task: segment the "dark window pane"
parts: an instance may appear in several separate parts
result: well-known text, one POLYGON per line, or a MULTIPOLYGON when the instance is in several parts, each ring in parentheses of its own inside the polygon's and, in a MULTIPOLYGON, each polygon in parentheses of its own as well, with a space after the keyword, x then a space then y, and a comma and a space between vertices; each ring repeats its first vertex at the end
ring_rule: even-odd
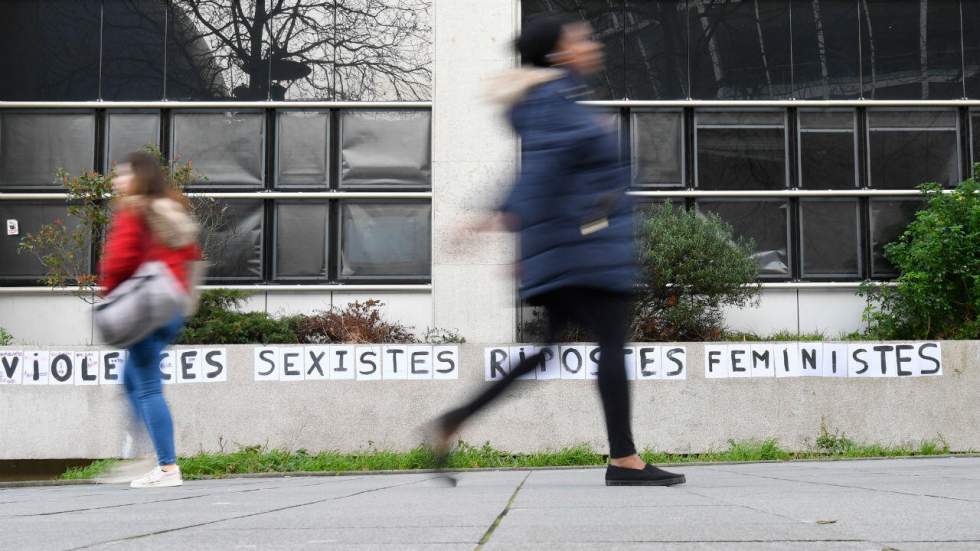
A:
POLYGON ((800 201, 801 223, 801 239, 802 243, 801 258, 804 277, 856 277, 860 275, 861 263, 858 200, 812 200, 804 199, 800 201))
POLYGON ((758 0, 751 2, 736 0, 717 0, 712 2, 690 2, 691 62, 692 97, 699 99, 771 99, 788 97, 792 90, 790 63, 790 31, 789 3, 785 0, 758 0))
POLYGON ((302 202, 283 202, 276 203, 275 267, 276 277, 328 278, 327 241, 329 206, 327 202, 306 201, 302 202))
POLYGON ((869 111, 869 156, 870 180, 873 187, 883 189, 909 189, 928 182, 936 182, 946 185, 953 185, 959 181, 959 144, 956 111, 869 111))
POLYGON ((172 0, 168 10, 166 94, 169 99, 217 99, 262 100, 269 98, 270 66, 268 52, 268 24, 265 20, 269 0, 212 0, 204 3, 199 0, 172 0))
POLYGON ((164 98, 164 54, 166 19, 166 0, 116 0, 104 2, 103 29, 101 97, 107 100, 158 100, 164 98))
POLYGON ((431 207, 428 203, 344 202, 341 206, 340 276, 345 278, 368 277, 428 277, 431 272, 431 207))
POLYGON ((684 186, 684 152, 683 113, 666 111, 654 112, 634 111, 632 125, 633 186, 680 187, 684 186))
POLYGON ((191 162, 196 173, 205 177, 207 181, 200 181, 196 184, 208 186, 243 186, 258 187, 262 185, 264 160, 263 132, 265 115, 260 112, 178 112, 173 115, 173 150, 176 159, 182 162, 191 162))
MULTIPOLYGON (((327 30, 337 29, 333 40, 336 63, 336 82, 335 99, 347 101, 383 101, 426 100, 431 98, 433 45, 432 14, 433 0, 400 0, 396 2, 380 2, 376 0, 348 0, 326 4, 335 6, 336 26, 328 25, 327 30)), ((299 16, 305 18, 308 3, 292 0, 292 4, 301 4, 299 16)), ((289 46, 289 52, 308 48, 301 39, 298 44, 289 46)), ((316 51, 305 57, 316 61, 316 51)))
MULTIPOLYGON (((36 256, 30 253, 18 253, 18 247, 23 237, 30 233, 36 233, 43 225, 61 221, 71 230, 79 226, 78 218, 69 217, 65 202, 0 201, 0 225, 4 230, 0 235, 0 279, 38 279, 44 276, 46 272, 44 267, 36 256), (7 235, 6 229, 10 221, 14 221, 18 229, 18 235, 7 235)), ((89 269, 90 249, 83 250, 85 269, 89 269)))
POLYGON ((732 226, 736 236, 751 239, 756 243, 753 256, 760 268, 760 276, 790 276, 788 252, 788 205, 785 201, 767 200, 699 200, 697 204, 699 210, 715 213, 723 220, 732 226))
POLYGON ((15 0, 0 0, 0 76, 0 100, 28 100, 41 101, 64 100, 94 100, 98 98, 99 82, 100 0, 49 0, 43 1, 15 0))
POLYGON ((559 14, 590 23, 594 33, 594 38, 604 45, 605 61, 603 71, 588 80, 594 92, 592 97, 582 99, 617 99, 627 97, 626 92, 627 67, 624 63, 624 39, 626 32, 626 22, 624 18, 625 0, 522 0, 521 5, 522 26, 532 19, 543 14, 559 14))
POLYGON ((951 0, 867 0, 863 2, 861 29, 864 96, 873 99, 950 99, 963 97, 960 13, 959 2, 951 0))
POLYGON ((55 183, 57 169, 63 168, 76 176, 93 168, 95 148, 95 117, 93 113, 49 112, 12 112, 0 113, 0 187, 60 187, 60 183, 55 183))
POLYGON ((856 186, 856 150, 855 115, 853 111, 799 111, 800 186, 804 189, 835 189, 852 188, 856 186))
POLYGON ((697 112, 697 187, 709 190, 723 190, 782 189, 786 187, 786 167, 785 130, 783 126, 783 112, 697 112))
POLYGON ((312 186, 325 187, 329 186, 328 167, 328 156, 329 114, 325 112, 305 112, 283 111, 278 113, 277 162, 277 187, 298 186, 312 186))
POLYGON ((426 111, 372 111, 350 110, 343 113, 341 121, 341 186, 429 186, 431 182, 430 113, 426 111))
POLYGON ((898 238, 914 218, 915 214, 923 205, 920 199, 870 199, 871 217, 872 277, 885 277, 897 275, 895 268, 884 258, 884 247, 898 238))
POLYGON ((160 116, 158 112, 146 113, 128 113, 110 112, 107 119, 107 167, 117 162, 122 162, 129 153, 141 150, 148 145, 159 146, 160 126, 160 116))
POLYGON ((861 81, 858 26, 859 20, 858 3, 854 0, 816 0, 803 2, 791 1, 793 24, 794 97, 801 99, 838 99, 855 98, 860 95, 861 81))
POLYGON ((966 96, 973 99, 980 98, 980 40, 975 39, 980 35, 980 2, 970 1, 962 1, 964 37, 964 55, 966 96))
POLYGON ((689 96, 687 55, 688 41, 687 9, 685 0, 626 0, 626 14, 627 22, 625 39, 626 57, 626 83, 627 97, 634 99, 683 99, 689 96))
MULTIPOLYGON (((975 111, 971 113, 971 123, 972 147, 972 164, 980 163, 980 112, 975 111)), ((976 174, 975 176, 980 176, 980 174, 976 174)))
POLYGON ((202 228, 202 240, 205 257, 211 264, 208 271, 209 279, 250 280, 262 279, 263 220, 264 216, 263 202, 259 200, 221 200, 202 198, 195 198, 195 211, 201 220, 202 228))

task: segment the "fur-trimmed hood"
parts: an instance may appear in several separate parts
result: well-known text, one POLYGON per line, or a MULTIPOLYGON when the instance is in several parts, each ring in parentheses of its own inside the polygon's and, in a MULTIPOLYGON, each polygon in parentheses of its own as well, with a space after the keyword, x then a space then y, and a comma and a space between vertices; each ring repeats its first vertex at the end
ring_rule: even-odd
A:
POLYGON ((490 100, 509 108, 523 99, 531 89, 551 81, 558 80, 567 74, 561 69, 535 67, 522 67, 515 69, 508 70, 489 81, 487 96, 490 100))
POLYGON ((200 226, 192 214, 178 201, 168 198, 149 199, 145 197, 123 197, 117 201, 116 210, 133 209, 140 213, 146 221, 151 231, 158 240, 169 248, 175 249, 185 247, 196 242, 200 231, 200 226))

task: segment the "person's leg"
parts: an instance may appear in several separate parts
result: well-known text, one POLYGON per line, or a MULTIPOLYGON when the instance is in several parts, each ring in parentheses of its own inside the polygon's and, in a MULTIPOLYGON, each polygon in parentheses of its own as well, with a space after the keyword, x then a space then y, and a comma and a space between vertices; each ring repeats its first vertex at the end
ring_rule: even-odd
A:
POLYGON ((124 378, 127 390, 131 389, 131 398, 144 422, 157 453, 158 464, 166 470, 172 470, 176 464, 172 417, 162 394, 162 386, 158 364, 160 352, 172 341, 180 327, 180 319, 163 327, 130 348, 124 378))

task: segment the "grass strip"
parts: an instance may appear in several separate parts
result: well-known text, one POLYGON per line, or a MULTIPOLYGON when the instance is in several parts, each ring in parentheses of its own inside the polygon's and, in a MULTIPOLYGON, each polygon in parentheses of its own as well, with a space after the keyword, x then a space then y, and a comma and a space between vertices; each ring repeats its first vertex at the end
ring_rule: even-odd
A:
POLYGON ((119 460, 111 459, 101 459, 95 461, 88 465, 80 467, 74 467, 70 468, 58 478, 62 480, 82 480, 95 478, 105 473, 111 467, 116 464, 119 460))

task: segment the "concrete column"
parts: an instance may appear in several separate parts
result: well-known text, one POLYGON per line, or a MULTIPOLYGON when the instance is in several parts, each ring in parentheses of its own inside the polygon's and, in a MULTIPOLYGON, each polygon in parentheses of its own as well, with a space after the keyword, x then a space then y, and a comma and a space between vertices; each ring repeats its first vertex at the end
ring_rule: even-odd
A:
POLYGON ((435 0, 435 68, 433 102, 433 319, 435 326, 458 329, 469 342, 508 342, 515 337, 515 283, 511 267, 515 252, 513 236, 506 234, 465 234, 460 228, 497 203, 512 181, 517 161, 517 145, 500 109, 487 103, 485 96, 489 78, 517 64, 510 44, 517 26, 518 8, 515 0, 435 0))

